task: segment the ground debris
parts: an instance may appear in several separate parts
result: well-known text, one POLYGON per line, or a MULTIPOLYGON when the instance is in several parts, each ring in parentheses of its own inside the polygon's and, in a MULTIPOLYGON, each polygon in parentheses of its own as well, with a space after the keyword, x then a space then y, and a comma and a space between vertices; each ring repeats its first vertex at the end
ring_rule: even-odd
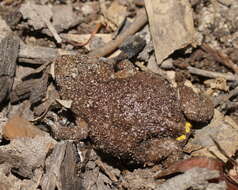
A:
POLYGON ((127 7, 123 5, 123 4, 118 1, 113 1, 109 7, 110 8, 106 8, 107 6, 106 4, 105 6, 105 1, 101 1, 101 6, 103 15, 107 21, 109 23, 106 23, 110 26, 115 30, 119 25, 123 23, 124 20, 128 14, 127 9, 127 7))
POLYGON ((77 53, 74 51, 69 51, 61 49, 52 48, 48 47, 35 46, 27 45, 23 43, 21 43, 20 48, 19 57, 19 61, 22 62, 28 62, 32 64, 35 64, 40 65, 53 60, 57 57, 63 55, 68 55, 70 54, 73 55, 77 53))
POLYGON ((65 155, 60 168, 60 172, 62 187, 63 190, 78 190, 81 186, 82 188, 82 183, 80 177, 77 175, 78 171, 77 171, 78 169, 76 155, 76 151, 77 153, 75 146, 71 143, 68 142, 66 145, 65 155))
POLYGON ((238 148, 238 127, 236 123, 234 122, 230 122, 231 118, 227 116, 225 118, 222 113, 217 110, 215 110, 214 118, 212 120, 210 124, 206 127, 196 131, 192 140, 191 138, 191 143, 194 145, 198 145, 202 147, 198 150, 194 150, 192 154, 194 156, 204 156, 213 157, 217 158, 217 157, 225 162, 227 161, 227 159, 221 152, 214 142, 213 139, 217 142, 229 157, 232 157, 236 152, 238 148))
POLYGON ((0 84, 0 102, 1 104, 3 100, 7 98, 12 87, 16 69, 16 60, 18 56, 19 47, 20 41, 18 37, 12 34, 9 34, 9 35, 2 39, 2 40, 0 43, 0 52, 1 56, 0 63, 0 79, 1 77, 0 84))
POLYGON ((37 136, 33 138, 20 138, 14 139, 10 141, 10 144, 2 146, 0 148, 2 159, 1 163, 8 163, 9 167, 13 172, 14 173, 16 173, 24 178, 28 178, 28 179, 33 177, 35 169, 39 168, 44 166, 44 164, 46 156, 50 150, 54 147, 55 142, 51 137, 47 136, 37 136))
POLYGON ((16 85, 16 86, 10 94, 10 102, 13 103, 13 104, 18 102, 29 98, 32 105, 40 102, 46 95, 47 88, 48 84, 48 77, 49 77, 47 72, 43 72, 42 76, 40 78, 36 79, 26 80, 16 85))
POLYGON ((70 28, 78 24, 81 20, 81 18, 74 14, 73 10, 72 5, 60 5, 54 6, 52 9, 50 6, 44 5, 38 5, 32 2, 28 2, 24 4, 23 3, 19 10, 25 20, 27 20, 28 24, 36 30, 41 30, 41 32, 54 37, 58 43, 61 43, 62 41, 58 33, 70 28), (67 14, 62 14, 62 12, 67 12, 67 14), (52 18, 53 22, 51 24, 51 20, 52 18))
POLYGON ((52 7, 53 17, 52 16, 53 23, 52 23, 55 28, 57 32, 61 32, 77 25, 81 22, 82 18, 80 15, 76 15, 73 11, 73 8, 71 4, 67 4, 69 5, 60 5, 54 6, 52 7), (67 14, 62 14, 62 12, 67 12, 67 14))
POLYGON ((145 1, 146 8, 149 20, 150 28, 154 46, 155 50, 156 60, 157 58, 157 64, 159 64, 172 53, 176 50, 183 48, 194 42, 193 41, 195 30, 193 25, 192 10, 188 1, 187 0, 177 1, 171 0, 167 1, 155 0, 150 1, 145 1))
POLYGON ((215 78, 217 79, 212 79, 204 81, 204 84, 213 90, 219 90, 228 91, 229 89, 229 87, 226 80, 223 78, 215 78))
POLYGON ((124 31, 114 40, 113 40, 108 43, 103 47, 97 49, 89 53, 90 56, 98 57, 102 57, 108 55, 113 52, 126 40, 140 29, 147 23, 147 18, 146 13, 144 9, 138 11, 138 14, 133 23, 124 31))
POLYGON ((50 157, 47 159, 46 164, 46 171, 42 179, 41 184, 42 190, 51 190, 56 188, 60 190, 74 190, 79 189, 81 185, 80 186, 81 181, 79 177, 76 176, 76 163, 75 156, 72 145, 71 143, 62 142, 57 144, 56 145, 50 157))
POLYGON ((154 175, 155 174, 153 170, 154 169, 137 169, 132 172, 128 171, 127 170, 123 176, 123 180, 121 184, 124 188, 132 190, 144 189, 153 190, 160 184, 162 183, 157 180, 155 180, 154 175))
POLYGON ((26 3, 21 5, 21 7, 19 10, 23 16, 24 19, 26 19, 30 26, 34 28, 36 30, 41 30, 46 27, 46 23, 41 18, 39 15, 39 14, 44 15, 45 19, 49 20, 52 18, 53 14, 50 7, 49 6, 41 5, 36 5, 36 4, 32 2, 28 2, 26 3), (35 11, 36 9, 37 11, 37 12, 35 11))
POLYGON ((183 190, 192 189, 201 190, 205 190, 203 189, 210 190, 226 190, 227 187, 224 181, 217 183, 209 183, 208 180, 213 179, 219 177, 219 172, 217 171, 213 171, 203 168, 193 168, 184 173, 166 181, 165 183, 157 187, 156 190, 178 190, 176 189, 183 190))

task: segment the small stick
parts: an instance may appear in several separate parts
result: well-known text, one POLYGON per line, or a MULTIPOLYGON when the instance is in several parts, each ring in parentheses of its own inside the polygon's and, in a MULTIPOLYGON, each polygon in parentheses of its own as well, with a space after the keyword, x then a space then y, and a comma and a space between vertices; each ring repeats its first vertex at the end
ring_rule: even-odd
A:
POLYGON ((235 64, 233 62, 226 54, 218 50, 216 50, 211 47, 207 44, 202 44, 201 48, 209 54, 217 61, 221 63, 232 70, 234 72, 237 74, 238 72, 238 66, 235 64))
POLYGON ((134 34, 148 22, 147 14, 146 13, 145 9, 144 9, 140 11, 139 10, 138 15, 134 22, 121 34, 114 40, 111 41, 104 46, 100 48, 98 48, 89 53, 89 56, 96 57, 102 57, 107 55, 111 53, 117 49, 128 37, 134 34))
POLYGON ((110 171, 109 171, 103 163, 102 161, 98 160, 95 161, 95 162, 102 171, 114 182, 117 182, 118 181, 115 175, 110 171))
POLYGON ((39 46, 33 46, 27 45, 22 42, 21 44, 20 42, 20 48, 18 58, 18 60, 22 61, 22 60, 28 63, 35 64, 43 64, 47 62, 47 61, 51 61, 53 60, 57 57, 63 55, 74 55, 78 52, 74 51, 69 51, 61 49, 52 48, 39 46))
POLYGON ((232 74, 224 73, 215 72, 204 70, 189 66, 188 68, 187 66, 188 71, 192 74, 198 75, 210 78, 224 78, 229 81, 237 81, 238 79, 238 77, 232 74))
POLYGON ((225 102, 227 102, 230 98, 238 95, 238 87, 234 88, 236 89, 231 90, 228 94, 224 94, 220 95, 214 99, 213 103, 216 108, 218 106, 225 102))

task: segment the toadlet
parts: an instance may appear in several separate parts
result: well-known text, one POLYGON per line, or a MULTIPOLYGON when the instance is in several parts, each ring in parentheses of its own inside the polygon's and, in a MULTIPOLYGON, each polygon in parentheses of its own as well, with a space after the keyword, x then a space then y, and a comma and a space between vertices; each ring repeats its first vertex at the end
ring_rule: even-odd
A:
POLYGON ((208 122, 213 116, 214 108, 212 102, 207 97, 195 94, 191 88, 181 85, 177 88, 172 87, 168 81, 157 74, 139 71, 133 72, 127 76, 121 77, 115 70, 113 65, 86 56, 78 55, 73 56, 63 56, 57 59, 55 63, 55 70, 56 82, 59 87, 59 92, 62 99, 68 99, 73 101, 71 109, 76 115, 83 119, 88 123, 89 131, 88 136, 96 149, 103 152, 123 160, 128 160, 138 164, 154 164, 166 159, 176 160, 181 152, 182 143, 178 139, 187 132, 185 130, 186 119, 197 122, 208 122))

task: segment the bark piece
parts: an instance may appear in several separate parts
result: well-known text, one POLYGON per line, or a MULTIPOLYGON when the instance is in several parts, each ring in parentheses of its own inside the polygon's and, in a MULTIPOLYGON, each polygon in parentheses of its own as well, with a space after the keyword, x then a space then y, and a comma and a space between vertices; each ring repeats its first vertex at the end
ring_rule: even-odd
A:
POLYGON ((46 167, 46 173, 43 177, 41 182, 41 186, 43 190, 49 190, 56 189, 57 186, 57 189, 61 190, 64 188, 62 188, 60 172, 60 168, 65 156, 66 146, 67 148, 67 143, 63 142, 59 143, 55 146, 55 147, 52 154, 46 167))
POLYGON ((119 49, 126 55, 125 58, 126 59, 130 59, 137 55, 139 53, 143 50, 146 44, 146 41, 141 37, 137 35, 136 35, 132 37, 126 41, 121 45, 119 49))
MULTIPOLYGON (((20 44, 19 56, 19 61, 23 61, 28 63, 37 64, 42 64, 49 60, 51 61, 57 57, 63 55, 75 55, 76 53, 76 51, 69 51, 61 49, 49 48, 50 47, 33 46, 27 45, 22 42, 20 44)), ((0 17, 0 40, 2 40, 4 38, 12 32, 11 30, 4 20, 0 17)))
POLYGON ((60 172, 62 187, 63 190, 76 190, 80 189, 81 185, 81 179, 76 175, 77 173, 77 167, 75 153, 76 151, 72 143, 68 143, 67 142, 66 147, 65 155, 60 168, 60 172))
POLYGON ((8 26, 13 27, 15 27, 20 21, 22 17, 22 14, 18 11, 11 11, 10 13, 5 16, 5 21, 7 22, 8 26))
POLYGON ((156 59, 158 64, 159 64, 172 53, 176 50, 186 47, 188 44, 192 43, 195 30, 193 24, 192 10, 188 1, 186 0, 176 1, 178 0, 166 0, 168 1, 160 0, 146 0, 145 3, 149 21, 151 33, 155 50, 156 59))
POLYGON ((17 174, 25 178, 31 178, 33 175, 31 168, 30 169, 27 165, 27 161, 26 163, 23 158, 12 154, 8 152, 5 152, 0 150, 0 164, 7 164, 10 169, 12 172, 13 173, 17 174))
POLYGON ((41 78, 28 80, 24 81, 23 82, 18 84, 11 93, 10 95, 10 99, 11 103, 15 103, 25 99, 30 98, 31 105, 39 102, 46 96, 47 87, 48 83, 48 74, 45 72, 41 78))
POLYGON ((76 176, 76 165, 72 144, 63 142, 57 144, 50 158, 46 168, 46 173, 43 177, 41 184, 42 189, 47 190, 57 189, 62 190, 72 190, 81 189, 80 186, 80 178, 76 176))
POLYGON ((18 56, 19 46, 20 41, 18 37, 12 34, 9 34, 9 35, 2 39, 1 43, 0 44, 0 56, 1 54, 0 61, 0 103, 5 99, 6 99, 12 87, 16 69, 16 60, 18 56))
POLYGON ((23 4, 20 9, 20 11, 22 14, 24 19, 27 19, 29 25, 33 27, 36 30, 41 30, 45 28, 46 27, 46 25, 50 32, 58 43, 62 43, 62 39, 61 39, 53 25, 52 25, 50 21, 53 15, 52 11, 50 7, 45 5, 38 5, 31 2, 29 2, 24 4, 23 4))
POLYGON ((35 169, 40 168, 44 166, 46 156, 48 153, 56 143, 50 136, 37 136, 34 138, 20 138, 11 140, 10 144, 2 146, 0 146, 0 164, 7 163, 8 163, 9 167, 9 169, 15 173, 16 173, 24 178, 30 178, 33 176, 34 172, 35 169))
POLYGON ((5 20, 2 19, 2 17, 0 17, 0 40, 1 40, 11 33, 12 32, 10 28, 6 23, 5 20))

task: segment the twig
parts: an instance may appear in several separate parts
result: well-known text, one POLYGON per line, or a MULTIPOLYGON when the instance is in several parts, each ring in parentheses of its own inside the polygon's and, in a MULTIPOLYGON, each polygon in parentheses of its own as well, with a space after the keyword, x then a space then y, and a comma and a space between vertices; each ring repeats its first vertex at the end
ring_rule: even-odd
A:
POLYGON ((222 52, 218 50, 216 50, 211 47, 207 44, 202 44, 201 48, 209 54, 217 61, 221 63, 227 67, 231 69, 237 74, 238 72, 238 66, 235 64, 233 62, 227 55, 222 52))
POLYGON ((227 94, 223 95, 224 94, 220 95, 214 99, 213 103, 215 107, 216 107, 228 101, 230 98, 235 96, 238 95, 238 87, 236 87, 236 88, 232 90, 227 94))
POLYGON ((76 53, 76 51, 69 51, 60 49, 45 47, 38 46, 34 46, 26 45, 22 42, 21 44, 20 42, 20 47, 18 59, 20 61, 22 61, 33 64, 43 64, 49 61, 51 61, 57 57, 63 55, 75 55, 76 53))
POLYGON ((89 53, 89 56, 96 57, 102 57, 107 55, 111 53, 117 49, 127 38, 135 33, 146 24, 148 20, 147 15, 145 9, 142 9, 142 10, 138 12, 138 15, 134 22, 121 34, 114 40, 111 41, 104 46, 95 50, 89 53))
POLYGON ((187 66, 188 71, 193 74, 202 76, 210 78, 224 78, 229 81, 237 81, 238 79, 238 77, 236 75, 225 73, 214 72, 200 69, 193 67, 189 66, 188 68, 187 66))
POLYGON ((98 160, 95 161, 95 162, 102 171, 114 182, 117 182, 118 180, 114 174, 108 169, 106 167, 103 163, 102 161, 98 160))
POLYGON ((237 110, 238 106, 238 102, 227 101, 226 104, 226 109, 229 110, 237 110))
MULTIPOLYGON (((27 45, 22 41, 20 41, 20 47, 18 57, 18 61, 22 61, 27 63, 38 64, 43 64, 47 62, 48 61, 50 61, 61 55, 72 55, 76 54, 76 51, 69 51, 60 49, 44 47, 37 46, 33 46, 27 45)), ((0 41, 10 34, 11 33, 12 33, 11 29, 9 27, 6 23, 1 17, 0 20, 0 41)))

